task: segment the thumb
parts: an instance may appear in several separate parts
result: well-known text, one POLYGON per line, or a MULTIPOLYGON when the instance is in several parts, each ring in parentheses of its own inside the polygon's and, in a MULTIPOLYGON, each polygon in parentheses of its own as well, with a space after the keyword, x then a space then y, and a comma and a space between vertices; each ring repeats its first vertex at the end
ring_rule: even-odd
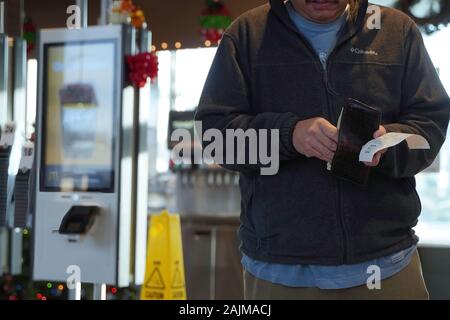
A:
POLYGON ((382 126, 379 126, 379 129, 374 133, 373 137, 376 138, 380 137, 387 133, 386 129, 382 126))

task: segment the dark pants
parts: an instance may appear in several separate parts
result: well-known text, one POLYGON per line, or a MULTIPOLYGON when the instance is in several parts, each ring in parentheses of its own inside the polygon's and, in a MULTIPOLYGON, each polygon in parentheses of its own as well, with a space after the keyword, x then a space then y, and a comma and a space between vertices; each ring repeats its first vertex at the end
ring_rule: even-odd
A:
POLYGON ((258 279, 249 273, 244 271, 244 295, 246 300, 348 300, 429 300, 428 292, 423 278, 420 260, 417 250, 416 250, 409 265, 400 272, 387 279, 381 281, 381 288, 370 290, 365 284, 361 286, 345 289, 329 289, 288 287, 263 280, 258 279))

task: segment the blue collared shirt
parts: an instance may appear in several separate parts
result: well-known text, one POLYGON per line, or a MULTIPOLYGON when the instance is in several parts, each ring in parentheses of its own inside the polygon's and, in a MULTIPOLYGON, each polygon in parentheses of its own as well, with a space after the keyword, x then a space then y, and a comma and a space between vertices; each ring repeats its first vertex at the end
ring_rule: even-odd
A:
POLYGON ((290 287, 316 287, 322 289, 341 289, 359 286, 366 284, 369 278, 373 273, 371 266, 375 266, 379 268, 380 272, 380 280, 388 278, 403 270, 409 264, 416 249, 416 245, 388 256, 364 262, 359 264, 331 266, 315 265, 291 265, 271 263, 255 260, 243 254, 242 263, 244 269, 255 277, 270 282, 290 287))
POLYGON ((314 49, 324 67, 325 67, 328 57, 335 46, 337 41, 339 31, 340 31, 347 19, 348 15, 348 7, 344 12, 344 13, 333 22, 322 24, 311 21, 300 15, 294 8, 291 2, 289 0, 286 4, 287 11, 291 19, 299 31, 308 41, 314 49))

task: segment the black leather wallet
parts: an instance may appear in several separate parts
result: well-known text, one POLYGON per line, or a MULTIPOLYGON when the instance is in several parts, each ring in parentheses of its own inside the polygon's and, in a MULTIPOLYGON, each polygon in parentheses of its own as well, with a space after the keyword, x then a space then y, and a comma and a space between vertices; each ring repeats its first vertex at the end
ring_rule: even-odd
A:
POLYGON ((359 161, 359 154, 363 145, 373 139, 373 134, 379 128, 381 120, 381 112, 378 110, 354 99, 347 99, 345 104, 341 113, 340 119, 338 123, 339 133, 337 149, 331 164, 331 173, 337 177, 348 180, 360 185, 366 185, 370 174, 370 168, 359 161))

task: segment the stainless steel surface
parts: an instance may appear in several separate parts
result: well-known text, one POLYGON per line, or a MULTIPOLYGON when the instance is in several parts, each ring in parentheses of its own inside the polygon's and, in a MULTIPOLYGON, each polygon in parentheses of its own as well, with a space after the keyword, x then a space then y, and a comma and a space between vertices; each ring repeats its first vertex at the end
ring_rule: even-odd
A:
POLYGON ((81 283, 79 282, 75 284, 75 288, 73 289, 69 289, 68 292, 68 300, 81 300, 81 283))
POLYGON ((12 113, 13 119, 16 125, 16 134, 24 138, 25 138, 26 119, 26 99, 27 77, 27 43, 22 37, 14 37, 13 54, 13 60, 14 64, 13 71, 14 72, 13 79, 14 79, 13 86, 13 103, 12 105, 13 109, 12 113))
POLYGON ((180 214, 190 215, 213 216, 239 216, 240 210, 240 194, 238 182, 238 174, 220 169, 218 170, 204 170, 182 171, 177 173, 176 182, 176 203, 177 209, 180 214))
POLYGON ((0 106, 2 106, 0 109, 0 126, 2 126, 7 122, 8 118, 8 108, 4 106, 8 106, 8 94, 9 84, 8 80, 9 70, 9 54, 8 39, 7 35, 0 33, 0 106))
POLYGON ((22 275, 22 260, 23 238, 22 229, 18 228, 10 230, 10 250, 9 273, 12 275, 22 275))
POLYGON ((93 300, 106 300, 106 285, 104 284, 94 284, 93 287, 93 300))
POLYGON ((211 255, 210 276, 210 298, 211 300, 215 300, 216 296, 216 265, 217 237, 217 228, 213 227, 211 231, 211 255))
POLYGON ((112 3, 111 0, 101 0, 100 8, 100 12, 99 25, 105 25, 109 23, 109 12, 112 3))
POLYGON ((86 28, 88 25, 88 5, 89 1, 87 0, 76 0, 76 4, 80 9, 81 18, 80 20, 81 24, 81 28, 86 28))
POLYGON ((145 26, 141 29, 140 44, 140 51, 143 52, 149 52, 151 51, 152 39, 152 35, 151 31, 147 30, 147 27, 145 26))
POLYGON ((190 300, 205 300, 209 299, 226 300, 239 300, 243 298, 243 289, 241 257, 238 247, 237 229, 239 225, 239 219, 235 217, 204 217, 192 216, 181 216, 181 222, 183 241, 183 248, 185 265, 187 298, 190 300))
POLYGON ((8 232, 9 230, 5 227, 1 227, 0 225, 0 274, 3 274, 8 271, 8 239, 8 232))
POLYGON ((136 30, 128 25, 123 28, 123 41, 124 45, 123 46, 124 50, 123 54, 126 55, 130 55, 135 54, 136 50, 136 30))
MULTIPOLYGON (((134 229, 134 271, 134 283, 139 286, 144 282, 146 262, 147 236, 148 206, 149 163, 148 142, 148 125, 150 97, 150 83, 148 83, 142 88, 136 89, 135 93, 134 118, 134 142, 133 161, 134 165, 133 172, 134 180, 133 184, 135 188, 134 192, 135 196, 134 203, 135 203, 133 223, 134 229)), ((148 36, 149 33, 141 33, 141 37, 148 36)), ((145 51, 145 47, 140 50, 145 51)))

